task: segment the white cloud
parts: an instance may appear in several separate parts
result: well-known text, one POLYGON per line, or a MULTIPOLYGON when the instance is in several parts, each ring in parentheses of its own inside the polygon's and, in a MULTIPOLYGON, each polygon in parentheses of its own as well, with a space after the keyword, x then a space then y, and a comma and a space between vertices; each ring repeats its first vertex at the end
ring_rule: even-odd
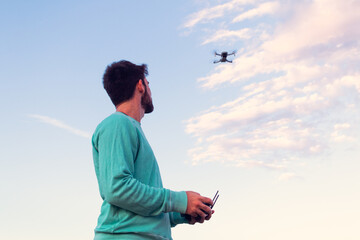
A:
POLYGON ((277 28, 276 32, 273 39, 263 44, 263 49, 277 55, 284 57, 296 56, 306 54, 316 54, 320 51, 333 50, 346 42, 356 41, 360 35, 360 30, 357 26, 360 19, 359 10, 360 12, 360 4, 358 1, 344 0, 315 0, 307 4, 306 2, 300 7, 300 11, 296 12, 293 18, 277 28))
POLYGON ((220 18, 222 17, 228 12, 236 10, 240 10, 243 5, 250 4, 255 2, 258 0, 233 0, 226 3, 215 6, 214 7, 206 8, 190 15, 187 20, 182 27, 187 28, 191 28, 200 23, 208 22, 208 21, 220 18))
POLYGON ((287 173, 282 173, 278 178, 279 181, 288 181, 292 179, 300 179, 302 178, 295 173, 293 172, 285 172, 287 173))
MULTIPOLYGON (((283 169, 296 160, 316 157, 329 151, 333 143, 360 143, 359 137, 360 103, 360 30, 357 26, 360 21, 360 2, 348 0, 315 0, 311 1, 298 1, 288 4, 280 11, 292 14, 282 14, 268 29, 260 27, 265 23, 259 21, 256 26, 248 27, 248 32, 263 30, 266 37, 260 39, 260 44, 248 46, 241 51, 231 64, 218 65, 210 75, 197 79, 204 89, 216 89, 220 86, 226 84, 240 83, 238 98, 211 108, 189 119, 186 123, 186 132, 198 140, 196 146, 188 152, 196 164, 209 161, 219 161, 241 167, 249 167, 258 166, 277 169, 283 169)), ((238 21, 266 14, 272 14, 279 10, 279 2, 266 2, 260 3, 250 2, 254 7, 234 19, 238 21)), ((230 37, 234 37, 234 33, 241 32, 244 26, 237 30, 219 29, 215 31, 220 34, 210 36, 204 43, 215 42, 230 37)), ((255 34, 248 34, 249 41, 259 41, 255 34)), ((244 37, 233 38, 241 41, 244 37)), ((220 20, 233 22, 231 19, 220 20)))
POLYGON ((256 7, 245 12, 234 18, 232 22, 240 22, 246 19, 250 19, 255 17, 262 16, 268 14, 273 14, 279 9, 280 5, 278 2, 265 2, 256 7))
POLYGON ((337 130, 347 129, 351 127, 352 126, 348 123, 342 123, 340 124, 336 124, 334 125, 334 129, 337 130))
POLYGON ((241 39, 249 39, 250 37, 249 30, 248 28, 244 28, 237 31, 224 30, 220 30, 214 33, 213 36, 208 37, 202 44, 204 45, 209 43, 214 42, 221 40, 230 39, 236 40, 241 39))
POLYGON ((74 128, 66 124, 59 120, 46 116, 34 114, 30 114, 29 117, 32 118, 39 120, 39 121, 56 127, 66 130, 71 133, 76 135, 90 139, 91 138, 91 134, 87 132, 74 128))
POLYGON ((351 125, 348 123, 334 124, 334 129, 331 135, 331 140, 338 143, 343 142, 351 142, 356 140, 356 138, 351 136, 348 130, 351 130, 351 125))

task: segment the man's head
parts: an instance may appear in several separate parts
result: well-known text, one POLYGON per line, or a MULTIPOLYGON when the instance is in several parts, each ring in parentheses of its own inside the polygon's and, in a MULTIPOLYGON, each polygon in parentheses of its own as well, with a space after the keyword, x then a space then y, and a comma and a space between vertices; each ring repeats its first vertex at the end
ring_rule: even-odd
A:
POLYGON ((134 94, 137 83, 138 84, 140 80, 144 86, 145 90, 141 100, 142 105, 145 111, 145 113, 149 113, 153 111, 153 106, 151 97, 149 92, 148 83, 145 77, 148 73, 147 69, 147 65, 144 64, 140 65, 136 65, 128 61, 123 60, 121 61, 113 63, 107 67, 103 77, 103 84, 105 89, 114 105, 116 106, 132 98, 134 94))

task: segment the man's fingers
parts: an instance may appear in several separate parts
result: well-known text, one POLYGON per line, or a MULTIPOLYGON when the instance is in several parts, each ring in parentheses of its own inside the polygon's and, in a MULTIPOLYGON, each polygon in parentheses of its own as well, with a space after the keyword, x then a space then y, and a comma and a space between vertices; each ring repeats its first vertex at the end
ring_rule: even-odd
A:
POLYGON ((205 221, 205 217, 203 217, 199 215, 200 216, 196 217, 196 221, 200 223, 203 223, 205 221))
POLYGON ((194 217, 196 217, 197 216, 196 211, 201 205, 202 203, 201 198, 202 200, 202 196, 198 193, 190 191, 188 191, 186 192, 188 200, 188 205, 186 210, 186 214, 188 214, 194 217))
POLYGON ((214 210, 212 210, 211 209, 210 214, 206 214, 202 211, 197 213, 200 213, 195 215, 197 215, 196 217, 192 217, 190 223, 191 224, 196 224, 194 223, 196 222, 200 223, 204 223, 205 219, 207 221, 211 219, 212 215, 214 212, 214 210), (193 222, 194 220, 195 222, 193 222))
POLYGON ((212 209, 211 214, 208 214, 205 219, 206 220, 210 220, 215 211, 213 210, 212 209))
POLYGON ((201 206, 201 210, 203 211, 208 215, 212 213, 212 209, 208 206, 204 204, 201 206))
POLYGON ((213 201, 209 198, 205 197, 202 197, 201 201, 206 204, 212 206, 213 205, 213 201))
POLYGON ((201 210, 202 209, 198 209, 197 214, 198 216, 204 219, 206 219, 204 218, 208 215, 201 210))

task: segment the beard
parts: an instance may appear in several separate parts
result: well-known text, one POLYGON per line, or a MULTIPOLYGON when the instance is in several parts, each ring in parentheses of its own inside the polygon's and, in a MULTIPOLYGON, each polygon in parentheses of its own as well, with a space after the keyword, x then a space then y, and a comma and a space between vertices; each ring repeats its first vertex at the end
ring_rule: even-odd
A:
POLYGON ((144 108, 145 114, 147 114, 153 112, 154 108, 151 97, 149 95, 147 91, 144 92, 146 93, 142 96, 141 101, 142 107, 144 108))

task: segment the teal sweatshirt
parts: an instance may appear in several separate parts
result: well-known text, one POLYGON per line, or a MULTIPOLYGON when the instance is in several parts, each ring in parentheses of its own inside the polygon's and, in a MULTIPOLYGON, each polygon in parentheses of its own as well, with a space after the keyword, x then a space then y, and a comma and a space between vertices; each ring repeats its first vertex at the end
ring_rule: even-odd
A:
POLYGON ((128 116, 119 112, 115 112, 100 123, 94 132, 92 140, 93 152, 93 159, 101 197, 103 200, 101 211, 95 231, 95 240, 110 239, 171 239, 171 228, 177 224, 187 222, 187 220, 180 215, 185 213, 187 206, 187 196, 185 192, 178 192, 163 188, 160 172, 155 156, 141 128, 140 123, 128 116))

